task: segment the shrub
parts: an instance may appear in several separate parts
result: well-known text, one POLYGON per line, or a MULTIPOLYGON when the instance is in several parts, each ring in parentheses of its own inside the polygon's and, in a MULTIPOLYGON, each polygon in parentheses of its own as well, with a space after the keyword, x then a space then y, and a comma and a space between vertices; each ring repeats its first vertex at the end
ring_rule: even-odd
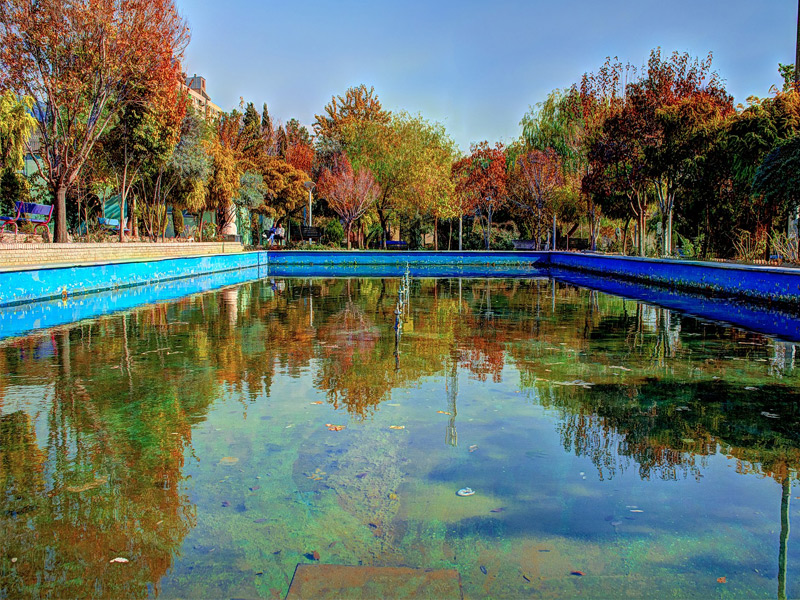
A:
POLYGON ((333 219, 327 223, 323 230, 323 240, 328 243, 333 244, 337 246, 341 245, 345 235, 344 229, 338 219, 333 219))

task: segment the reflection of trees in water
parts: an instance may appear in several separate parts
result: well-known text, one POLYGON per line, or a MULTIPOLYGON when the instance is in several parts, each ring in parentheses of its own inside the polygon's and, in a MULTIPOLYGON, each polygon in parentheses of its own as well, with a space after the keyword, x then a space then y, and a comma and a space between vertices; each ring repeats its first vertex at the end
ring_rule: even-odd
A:
POLYGON ((226 387, 248 402, 266 396, 277 371, 293 376, 312 368, 315 386, 356 417, 373 412, 395 389, 411 387, 427 377, 438 376, 446 388, 450 417, 444 441, 455 444, 459 368, 475 379, 500 381, 505 363, 513 362, 536 402, 563 410, 560 431, 565 449, 593 459, 602 477, 612 477, 623 468, 636 468, 642 478, 699 477, 705 457, 721 451, 738 461, 740 472, 765 474, 786 485, 799 465, 797 394, 788 384, 796 380, 795 345, 764 341, 754 335, 685 318, 666 310, 542 280, 415 280, 398 364, 395 357, 393 322, 398 280, 341 279, 304 281, 287 279, 275 287, 259 282, 139 310, 0 345, 0 475, 6 490, 0 534, 12 554, 20 548, 37 548, 30 559, 12 568, 4 561, 2 587, 10 595, 77 596, 97 581, 104 595, 141 596, 148 581, 156 585, 194 521, 193 507, 180 491, 184 456, 191 451, 191 430, 226 387), (726 373, 751 364, 760 359, 770 383, 752 394, 725 382, 726 373), (34 403, 10 410, 10 393, 25 381, 40 385, 46 400, 42 414, 34 403), (137 559, 125 570, 111 570, 107 561, 117 555, 137 559), (594 388, 558 385, 581 377, 592 372, 594 388), (611 361, 637 366, 636 372, 610 371, 611 361), (688 354, 703 357, 704 378, 698 380, 698 363, 685 360, 688 354))

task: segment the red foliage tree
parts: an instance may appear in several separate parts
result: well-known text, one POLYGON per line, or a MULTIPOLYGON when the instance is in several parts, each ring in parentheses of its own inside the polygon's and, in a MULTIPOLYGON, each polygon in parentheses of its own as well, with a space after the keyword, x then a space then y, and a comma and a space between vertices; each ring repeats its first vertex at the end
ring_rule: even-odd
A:
POLYGON ((366 213, 375 202, 380 192, 380 188, 370 171, 363 167, 354 173, 351 164, 346 158, 342 158, 333 171, 325 170, 319 179, 319 191, 326 198, 331 209, 339 215, 344 222, 348 249, 351 248, 351 232, 353 223, 366 213))
POLYGON ((470 155, 456 162, 453 166, 453 174, 456 184, 456 193, 477 209, 481 219, 486 218, 486 225, 484 229, 484 237, 487 251, 490 245, 491 226, 493 213, 507 203, 507 190, 506 159, 503 146, 499 143, 493 148, 485 141, 478 144, 472 144, 470 155))
POLYGON ((173 0, 138 0, 134 3, 112 0, 4 0, 0 5, 0 85, 35 98, 42 152, 37 159, 40 172, 55 194, 56 207, 55 242, 67 242, 65 203, 67 191, 72 186, 100 136, 127 106, 163 96, 165 88, 176 87, 181 75, 180 59, 188 37, 188 29, 178 14, 173 0))

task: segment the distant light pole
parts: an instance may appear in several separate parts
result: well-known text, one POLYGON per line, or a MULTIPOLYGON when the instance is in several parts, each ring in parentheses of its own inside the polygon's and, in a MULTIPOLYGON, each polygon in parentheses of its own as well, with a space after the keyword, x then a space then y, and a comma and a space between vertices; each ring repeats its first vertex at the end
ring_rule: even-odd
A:
POLYGON ((307 226, 312 228, 312 191, 315 187, 314 181, 307 181, 303 184, 308 191, 308 209, 307 226))
POLYGON ((794 81, 796 88, 800 83, 800 0, 798 0, 798 13, 797 26, 796 49, 796 54, 794 76, 794 81))

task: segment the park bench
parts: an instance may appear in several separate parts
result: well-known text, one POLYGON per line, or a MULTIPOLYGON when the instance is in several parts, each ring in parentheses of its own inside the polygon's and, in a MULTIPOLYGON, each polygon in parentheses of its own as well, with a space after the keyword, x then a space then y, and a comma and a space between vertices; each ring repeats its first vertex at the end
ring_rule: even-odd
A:
MULTIPOLYGON (((99 225, 110 232, 119 232, 120 223, 118 219, 113 219, 100 217, 98 220, 98 225, 99 225)), ((130 233, 130 229, 126 227, 123 233, 130 233)))
POLYGON ((48 226, 51 219, 54 207, 53 205, 43 205, 17 201, 15 204, 16 215, 14 217, 0 216, 0 222, 2 222, 2 228, 0 228, 0 232, 4 232, 6 225, 13 225, 15 236, 18 232, 18 223, 29 223, 33 225, 34 234, 38 228, 42 227, 49 232, 48 226))
POLYGON ((315 227, 301 226, 300 231, 301 239, 306 239, 310 241, 317 241, 321 238, 322 234, 319 228, 315 227))
POLYGON ((393 249, 404 250, 408 250, 408 244, 406 241, 398 240, 386 240, 386 250, 393 249))

